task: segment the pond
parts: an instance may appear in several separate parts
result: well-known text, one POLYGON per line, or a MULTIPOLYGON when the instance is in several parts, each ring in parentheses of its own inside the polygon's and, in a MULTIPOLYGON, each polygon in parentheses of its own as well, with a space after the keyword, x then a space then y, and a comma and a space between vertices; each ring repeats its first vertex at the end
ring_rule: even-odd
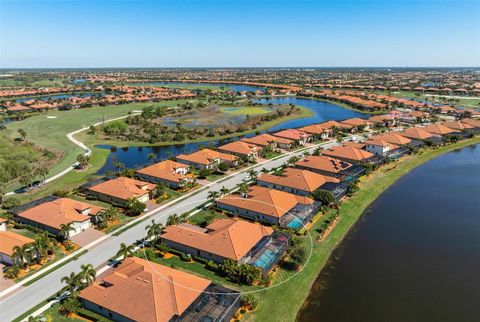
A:
MULTIPOLYGON (((115 170, 114 162, 122 162, 127 168, 136 168, 144 166, 152 162, 147 156, 151 153, 157 154, 159 160, 161 160, 181 154, 188 153, 198 150, 202 146, 211 145, 219 145, 218 141, 213 140, 204 142, 165 146, 119 148, 117 149, 108 145, 98 146, 112 150, 104 166, 97 172, 100 174, 115 170)), ((272 132, 287 128, 292 128, 299 127, 331 120, 341 120, 355 117, 366 118, 371 115, 361 113, 347 109, 333 103, 302 98, 290 97, 277 97, 275 98, 257 100, 263 104, 291 104, 300 105, 309 109, 314 113, 311 117, 292 120, 281 123, 270 128, 267 132, 272 132)), ((255 134, 245 135, 252 136, 255 134)), ((237 139, 233 137, 231 140, 237 139)))
POLYGON ((440 156, 415 169, 395 183, 372 204, 332 256, 325 268, 315 282, 304 306, 298 317, 298 321, 379 321, 478 321, 480 316, 480 144, 440 156))

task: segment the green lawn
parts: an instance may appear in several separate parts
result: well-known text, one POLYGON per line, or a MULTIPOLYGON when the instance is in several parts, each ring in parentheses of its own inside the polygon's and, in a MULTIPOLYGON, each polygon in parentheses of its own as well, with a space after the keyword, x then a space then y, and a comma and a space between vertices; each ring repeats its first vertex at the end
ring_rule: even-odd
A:
MULTIPOLYGON (((422 154, 409 157, 390 165, 383 167, 360 182, 360 191, 353 197, 343 202, 340 209, 341 213, 341 218, 335 227, 325 240, 313 242, 313 252, 310 260, 301 273, 281 286, 257 294, 259 302, 258 309, 246 316, 246 321, 295 321, 297 313, 301 308, 308 294, 312 284, 326 263, 331 253, 339 244, 367 207, 372 202, 386 189, 397 180, 414 168, 441 154, 472 144, 480 143, 479 137, 451 145, 423 152, 422 154)), ((323 220, 318 220, 310 230, 314 239, 319 235, 315 231, 321 224, 323 220)), ((310 247, 309 239, 305 238, 304 243, 310 247)))
POLYGON ((189 217, 188 222, 194 225, 200 225, 201 223, 205 221, 206 217, 210 215, 213 215, 215 219, 226 218, 228 217, 225 214, 209 210, 210 209, 202 209, 197 213, 189 217))
MULTIPOLYGON (((50 111, 46 113, 30 117, 21 121, 9 123, 6 130, 4 131, 5 135, 11 139, 18 138, 18 129, 22 129, 26 131, 27 135, 27 140, 51 151, 61 152, 63 155, 62 159, 50 168, 49 175, 50 176, 60 172, 75 162, 78 154, 83 152, 82 149, 70 141, 66 136, 68 133, 101 121, 123 116, 134 110, 140 110, 150 105, 173 106, 186 101, 183 100, 157 103, 148 103, 128 104, 115 106, 97 107, 67 111, 50 111)), ((94 150, 94 154, 98 152, 94 150)))
POLYGON ((258 115, 270 113, 273 110, 269 108, 264 106, 241 106, 237 107, 223 107, 222 110, 223 113, 237 115, 258 115))

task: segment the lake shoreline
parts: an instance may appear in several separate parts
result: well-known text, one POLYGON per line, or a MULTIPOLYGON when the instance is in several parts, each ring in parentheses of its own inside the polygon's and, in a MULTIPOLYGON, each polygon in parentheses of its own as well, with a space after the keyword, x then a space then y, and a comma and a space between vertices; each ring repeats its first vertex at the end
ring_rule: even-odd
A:
MULTIPOLYGON (((333 253, 341 244, 344 239, 364 213, 365 209, 369 206, 386 190, 398 180, 415 168, 443 154, 468 146, 480 143, 480 137, 475 137, 457 143, 425 151, 419 155, 408 156, 397 162, 384 166, 366 177, 361 178, 359 185, 360 189, 354 196, 345 200, 340 207, 341 218, 330 234, 321 242, 314 242, 314 249, 310 261, 302 271, 304 275, 300 274, 294 283, 286 284, 284 288, 276 288, 274 292, 265 292, 259 299, 259 305, 256 311, 247 317, 247 321, 267 321, 271 320, 282 321, 296 321, 300 312, 303 307, 315 281, 321 273, 333 253), (279 309, 273 312, 267 309, 275 303, 279 309), (288 298, 288 303, 284 300, 288 298), (278 304, 283 302, 283 306, 278 304)), ((309 230, 315 232, 316 224, 309 230)))

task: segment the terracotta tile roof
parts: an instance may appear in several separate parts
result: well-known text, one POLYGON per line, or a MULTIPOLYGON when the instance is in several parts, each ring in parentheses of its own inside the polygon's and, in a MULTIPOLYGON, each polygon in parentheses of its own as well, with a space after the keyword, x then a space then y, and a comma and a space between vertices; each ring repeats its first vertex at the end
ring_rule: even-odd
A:
POLYGON ((282 175, 267 174, 263 174, 258 177, 258 180, 270 183, 310 192, 312 192, 323 185, 328 182, 339 182, 339 180, 335 178, 322 175, 311 171, 292 168, 287 168, 282 175))
POLYGON ((402 145, 409 144, 412 140, 396 132, 389 132, 387 133, 386 133, 370 137, 370 139, 375 140, 379 140, 386 141, 386 142, 398 145, 402 145))
POLYGON ((426 131, 422 128, 414 127, 411 128, 406 129, 403 131, 398 133, 402 134, 401 135, 411 139, 423 140, 431 138, 436 136, 426 131))
POLYGON ((352 166, 352 164, 341 160, 325 156, 308 156, 302 160, 296 162, 295 165, 317 170, 324 171, 336 174, 342 171, 347 169, 352 166))
POLYGON ((0 253, 7 254, 5 255, 11 256, 13 253, 13 249, 16 245, 21 247, 25 245, 26 244, 32 243, 35 241, 33 239, 14 233, 10 231, 0 231, 0 253))
POLYGON ((341 123, 346 124, 352 126, 358 126, 367 125, 371 122, 369 122, 363 119, 359 118, 350 118, 352 119, 348 119, 341 121, 341 123))
POLYGON ((396 149, 400 147, 396 145, 381 139, 375 138, 371 138, 365 142, 367 143, 365 144, 379 146, 383 147, 387 147, 390 149, 396 149))
POLYGON ((474 128, 473 126, 467 123, 465 123, 461 121, 449 121, 451 122, 446 122, 442 123, 442 125, 454 130, 460 130, 460 131, 474 128))
POLYGON ((393 121, 394 119, 394 117, 389 115, 377 115, 370 117, 368 120, 372 122, 376 122, 393 121))
POLYGON ((284 138, 292 140, 299 140, 306 139, 311 136, 310 134, 304 131, 296 129, 287 129, 274 133, 275 136, 284 138))
POLYGON ((141 322, 167 322, 176 316, 180 316, 198 297, 211 283, 211 281, 194 275, 136 257, 124 259, 122 264, 111 273, 80 292, 80 297, 121 315, 129 319, 141 322))
POLYGON ((59 230, 62 224, 66 224, 74 222, 83 222, 91 219, 89 215, 96 215, 100 211, 104 209, 101 207, 67 198, 59 198, 52 201, 43 203, 39 205, 26 210, 18 214, 19 217, 24 218, 59 230), (81 213, 88 209, 90 209, 88 215, 84 215, 81 213))
POLYGON ((374 155, 373 154, 367 151, 353 147, 335 146, 331 148, 322 152, 322 154, 328 156, 333 157, 337 157, 351 160, 360 161, 364 161, 372 157, 374 155))
POLYGON ((456 131, 440 124, 430 124, 422 129, 430 133, 439 135, 443 135, 454 132, 456 131))
POLYGON ((462 119, 461 122, 464 123, 468 124, 474 127, 480 127, 480 119, 474 119, 470 118, 468 119, 462 119))
POLYGON ((258 186, 252 186, 250 189, 246 198, 236 194, 231 194, 218 199, 216 202, 249 210, 266 215, 280 218, 293 208, 298 204, 311 204, 314 202, 311 198, 299 196, 278 190, 266 188, 258 186))
POLYGON ((89 189, 93 191, 107 195, 113 196, 119 198, 123 200, 127 200, 131 198, 137 198, 143 196, 151 191, 155 188, 155 185, 142 181, 126 177, 119 177, 101 183, 90 188, 89 189))
POLYGON ((209 149, 204 149, 197 151, 190 154, 181 154, 176 157, 177 160, 182 160, 196 163, 200 164, 207 165, 211 164, 216 159, 231 161, 235 161, 238 157, 228 154, 209 149))
POLYGON ((348 147, 354 147, 359 149, 363 149, 365 147, 365 143, 364 142, 350 141, 345 141, 344 143, 343 141, 343 146, 348 147))
POLYGON ((236 153, 244 155, 248 155, 248 154, 260 152, 262 148, 256 145, 241 141, 233 141, 235 142, 228 143, 219 147, 219 150, 227 151, 232 153, 236 153))
POLYGON ((260 146, 266 146, 270 145, 270 142, 274 142, 284 144, 291 144, 294 142, 291 140, 287 139, 278 137, 268 134, 262 134, 249 138, 243 138, 241 141, 252 144, 260 146))
POLYGON ((184 168, 189 167, 184 164, 169 160, 167 160, 148 166, 137 171, 137 173, 146 175, 167 180, 173 182, 179 182, 188 177, 180 173, 176 173, 175 170, 179 168, 184 168))
POLYGON ((190 224, 181 224, 166 227, 163 232, 162 238, 226 258, 230 258, 238 261, 244 257, 263 237, 273 234, 273 229, 262 225, 258 223, 253 223, 242 220, 230 219, 220 219, 215 221, 204 229, 190 224))

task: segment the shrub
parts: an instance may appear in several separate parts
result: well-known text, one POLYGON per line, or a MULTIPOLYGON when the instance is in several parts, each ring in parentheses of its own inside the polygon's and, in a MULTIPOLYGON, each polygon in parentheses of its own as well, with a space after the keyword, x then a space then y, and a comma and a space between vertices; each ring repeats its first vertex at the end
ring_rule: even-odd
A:
POLYGON ((2 204, 2 207, 7 210, 17 207, 21 205, 21 203, 19 199, 15 197, 10 197, 12 198, 5 199, 2 204))
POLYGON ((19 273, 20 270, 18 266, 14 265, 9 267, 3 272, 3 274, 4 278, 9 279, 13 279, 17 277, 19 273))
POLYGON ((70 297, 63 301, 59 308, 59 312, 62 314, 67 316, 71 314, 77 312, 80 307, 80 303, 79 302, 76 298, 70 297))
POLYGON ((192 258, 190 254, 182 254, 181 256, 181 260, 187 262, 191 262, 192 260, 192 258))
POLYGON ((70 194, 70 192, 65 190, 60 190, 53 192, 53 195, 61 198, 66 197, 70 194))
POLYGON ((222 171, 223 172, 229 171, 228 170, 229 168, 227 164, 223 162, 218 165, 218 170, 222 171))
POLYGON ((248 294, 241 297, 241 304, 249 310, 254 310, 257 308, 258 302, 257 298, 254 296, 250 294, 248 294))
POLYGON ((211 260, 209 260, 206 265, 206 269, 213 271, 218 271, 219 269, 219 265, 214 262, 211 260))

